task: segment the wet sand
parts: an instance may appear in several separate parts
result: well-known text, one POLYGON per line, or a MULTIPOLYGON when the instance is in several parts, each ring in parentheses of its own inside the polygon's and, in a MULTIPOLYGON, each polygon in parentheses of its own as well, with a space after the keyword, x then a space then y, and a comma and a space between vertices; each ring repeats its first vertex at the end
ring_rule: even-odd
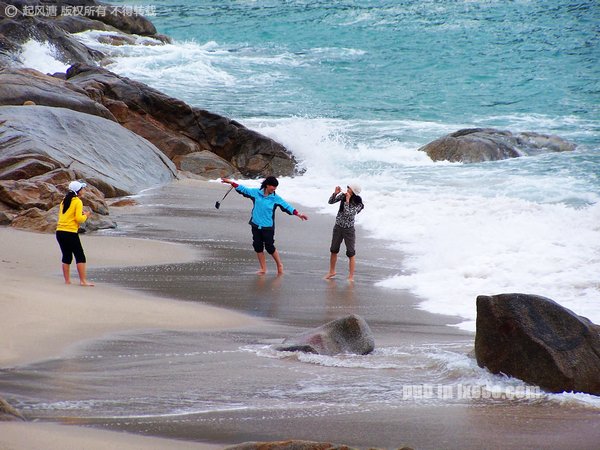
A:
MULTIPOLYGON (((183 180, 140 197, 138 206, 115 209, 111 213, 120 225, 117 232, 132 237, 159 239, 188 246, 194 254, 178 254, 183 264, 135 269, 99 269, 100 256, 87 240, 97 236, 85 236, 84 245, 88 253, 91 278, 98 280, 102 290, 113 289, 137 295, 142 291, 153 295, 149 299, 167 304, 182 304, 187 308, 224 307, 227 311, 216 309, 218 319, 229 318, 216 325, 231 332, 246 327, 253 339, 258 336, 268 340, 351 313, 363 315, 372 329, 378 346, 465 342, 473 339, 473 335, 445 325, 460 322, 459 318, 426 313, 416 308, 418 299, 406 292, 377 288, 373 283, 402 270, 402 255, 386 248, 385 242, 366 239, 359 231, 357 273, 353 284, 346 280, 346 258, 340 254, 337 277, 332 281, 323 281, 328 265, 328 249, 333 217, 298 208, 310 216, 308 223, 278 212, 276 240, 287 273, 281 277, 276 276, 273 261, 268 259, 269 273, 261 278, 255 274, 258 265, 250 244, 249 217, 251 202, 232 193, 217 211, 213 203, 221 198, 227 187, 214 183, 183 180), (106 286, 108 282, 126 286, 127 290, 106 286), (229 310, 244 314, 229 317, 229 310)), ((294 415, 295 404, 289 406, 290 414, 265 415, 264 411, 215 414, 195 420, 164 422, 148 433, 148 425, 132 423, 126 427, 115 425, 115 429, 187 440, 215 442, 220 446, 254 440, 307 439, 330 441, 361 447, 375 446, 391 448, 407 445, 417 448, 566 448, 595 449, 600 438, 600 413, 596 410, 573 406, 496 404, 449 404, 430 406, 417 403, 392 410, 384 407, 339 414, 294 415)), ((107 331, 138 328, 135 311, 143 305, 133 305, 131 309, 121 310, 120 322, 107 331)), ((249 391, 265 375, 264 368, 245 365, 243 379, 249 391)), ((210 373, 217 376, 239 365, 239 353, 221 360, 222 366, 210 366, 210 373)), ((205 339, 206 349, 232 344, 218 334, 205 339)), ((34 355, 24 347, 14 360, 32 361, 44 355, 34 355)), ((56 273, 45 281, 60 288, 60 276, 56 273)), ((278 192, 292 204, 294 199, 286 198, 284 185, 278 192)), ((173 323, 164 323, 157 328, 170 330, 173 323)), ((56 355, 63 346, 54 346, 49 354, 56 355)), ((121 266, 136 263, 123 258, 121 266)), ((77 342, 76 336, 70 334, 70 342, 77 342)), ((94 421, 72 421, 92 425, 94 421)), ((214 322, 210 317, 201 327, 214 322)), ((276 384, 278 373, 271 374, 276 384)), ((83 334, 80 339, 95 337, 83 334)))
MULTIPOLYGON (((2 287, 0 341, 0 367, 6 369, 68 354, 71 347, 116 332, 153 329, 197 330, 226 329, 256 325, 257 320, 235 312, 209 306, 149 296, 141 292, 100 283, 93 287, 79 287, 75 269, 71 270, 73 285, 65 285, 60 270, 60 251, 53 235, 27 232, 4 227, 0 231, 0 283, 2 287)), ((96 449, 221 448, 205 444, 171 442, 120 433, 63 426, 54 424, 0 422, 0 449, 47 449, 82 448, 96 449)), ((193 261, 203 256, 197 250, 183 245, 139 239, 90 235, 82 238, 90 267, 152 264, 193 261)))

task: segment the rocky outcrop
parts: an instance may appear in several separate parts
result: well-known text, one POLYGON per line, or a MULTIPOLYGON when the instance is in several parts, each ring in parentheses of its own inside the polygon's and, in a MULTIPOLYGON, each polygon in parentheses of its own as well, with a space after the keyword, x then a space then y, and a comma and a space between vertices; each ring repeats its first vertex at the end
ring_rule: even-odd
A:
POLYGON ((41 42, 50 42, 56 50, 58 59, 67 64, 81 62, 93 64, 105 58, 103 53, 89 48, 70 35, 85 30, 121 31, 125 33, 154 37, 161 40, 166 40, 163 36, 157 34, 154 25, 146 18, 138 14, 132 14, 123 6, 105 4, 91 0, 24 0, 8 2, 0 1, 0 48, 5 54, 9 53, 18 61, 18 50, 23 44, 31 39, 41 42), (40 14, 23 13, 24 8, 35 8, 36 6, 44 12, 40 14), (50 6, 56 7, 56 10, 50 10, 50 6), (15 5, 17 10, 11 9, 15 5), (7 9, 7 4, 12 7, 7 9))
POLYGON ((37 105, 65 108, 105 118, 116 122, 115 118, 109 110, 101 104, 89 98, 84 90, 68 82, 42 73, 32 69, 22 69, 11 68, 0 70, 0 105, 22 105, 29 100, 37 105))
POLYGON ((63 198, 66 184, 73 179, 83 179, 99 193, 90 195, 84 202, 97 213, 87 222, 88 228, 115 226, 105 215, 108 211, 104 198, 134 194, 145 188, 162 184, 176 177, 178 168, 185 172, 210 178, 226 176, 251 177, 295 174, 296 160, 282 145, 229 119, 186 104, 147 86, 97 67, 105 56, 74 39, 70 34, 92 29, 112 32, 104 36, 109 44, 118 45, 141 42, 145 45, 159 45, 170 38, 157 34, 153 24, 139 15, 125 12, 126 6, 104 5, 92 0, 26 0, 7 2, 0 2, 0 223, 43 231, 52 229, 55 218, 51 209, 63 198), (52 45, 59 60, 73 65, 66 74, 45 75, 32 69, 18 68, 20 46, 32 39, 52 45), (54 6, 58 14, 30 14, 36 6, 47 12, 54 6), (60 14, 68 8, 72 11, 77 6, 77 13, 60 14))
POLYGON ((96 213, 86 224, 87 231, 100 228, 113 228, 117 225, 107 217, 109 210, 104 198, 132 194, 146 188, 166 183, 175 178, 177 171, 173 163, 152 144, 114 122, 103 118, 66 109, 41 106, 0 106, 0 201, 3 223, 9 222, 14 227, 43 231, 53 231, 56 224, 57 212, 52 209, 61 201, 67 190, 68 183, 74 179, 84 179, 88 184, 83 204, 96 213))
POLYGON ((3 150, 0 156, 0 179, 7 179, 5 173, 15 173, 14 164, 18 164, 24 172, 23 161, 29 161, 29 166, 36 171, 24 174, 23 178, 28 178, 33 175, 39 175, 40 167, 55 169, 71 169, 76 175, 102 190, 106 196, 126 195, 138 192, 145 188, 170 182, 176 175, 176 168, 159 150, 146 140, 113 122, 99 117, 80 113, 68 109, 39 106, 0 106, 0 146, 3 150))
POLYGON ((438 139, 418 149, 425 152, 434 161, 445 161, 469 163, 500 160, 522 156, 529 156, 549 152, 556 152, 571 151, 575 149, 576 145, 556 136, 548 135, 531 132, 514 133, 507 131, 488 128, 474 128, 461 130, 438 139))
MULTIPOLYGON (((56 51, 58 58, 67 65, 79 61, 93 64, 104 57, 102 53, 87 47, 74 38, 67 32, 55 24, 51 19, 44 16, 28 15, 22 14, 22 3, 0 1, 0 31, 2 51, 11 52, 18 61, 18 50, 23 44, 32 39, 41 42, 51 42, 56 51), (8 4, 18 3, 19 12, 13 17, 8 17, 6 12, 12 10, 6 8, 8 4)), ((41 2, 27 2, 27 6, 41 5, 41 2)))
POLYGON ((349 353, 361 355, 368 354, 374 350, 374 338, 368 325, 364 319, 357 315, 351 315, 332 321, 322 326, 293 337, 286 338, 281 345, 275 347, 280 351, 300 351, 324 355, 333 355, 343 353, 349 353))
POLYGON ((551 392, 572 391, 600 395, 600 326, 594 324, 584 317, 579 316, 550 299, 534 295, 520 294, 501 294, 492 296, 478 296, 475 347, 477 362, 480 367, 485 367, 493 373, 502 373, 539 386, 551 392))
POLYGON ((290 176, 295 172, 296 162, 292 155, 280 144, 228 118, 197 108, 191 107, 182 101, 168 96, 144 84, 115 74, 102 68, 77 63, 66 72, 68 81, 86 91, 89 97, 105 106, 116 118, 120 124, 152 142, 172 160, 181 161, 181 156, 206 151, 214 153, 232 165, 244 176, 253 178, 268 175, 290 176))

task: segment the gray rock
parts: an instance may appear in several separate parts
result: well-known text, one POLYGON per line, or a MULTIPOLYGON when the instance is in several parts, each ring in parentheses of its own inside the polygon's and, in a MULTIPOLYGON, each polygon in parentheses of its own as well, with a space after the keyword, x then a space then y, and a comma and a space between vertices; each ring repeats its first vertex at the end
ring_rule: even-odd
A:
POLYGON ((571 151, 576 148, 575 144, 569 142, 557 136, 548 135, 531 132, 513 133, 508 131, 493 129, 474 128, 461 130, 438 139, 423 146, 418 150, 426 152, 433 161, 447 160, 445 161, 468 163, 499 160, 523 156, 530 156, 548 152, 556 152, 571 151))
POLYGON ((370 353, 374 350, 374 338, 368 325, 364 319, 357 315, 351 315, 332 321, 322 326, 293 337, 286 338, 281 345, 275 347, 280 351, 300 351, 325 355, 333 355, 343 353, 350 353, 362 355, 370 353))
POLYGON ((5 69, 0 71, 0 105, 22 105, 27 101, 33 101, 36 105, 66 108, 76 111, 99 116, 116 122, 115 118, 109 110, 100 103, 90 99, 84 90, 70 83, 51 76, 46 75, 33 69, 5 69))
POLYGON ((40 106, 2 106, 0 110, 0 173, 9 169, 12 164, 26 158, 49 162, 57 168, 70 169, 106 194, 126 195, 136 193, 143 189, 167 183, 176 177, 177 170, 171 161, 153 145, 143 138, 113 122, 106 119, 66 109, 40 106), (111 192, 105 192, 102 186, 109 186, 111 192))
POLYGON ((475 347, 475 356, 480 367, 485 367, 493 373, 502 373, 539 386, 552 392, 574 391, 600 395, 600 327, 545 297, 523 294, 501 294, 492 296, 478 296, 475 347))
POLYGON ((15 17, 5 17, 5 3, 0 1, 0 35, 3 36, 2 45, 7 51, 16 54, 22 45, 31 39, 41 42, 49 42, 56 48, 58 59, 67 64, 78 62, 84 62, 88 64, 93 64, 105 57, 102 53, 87 47, 58 26, 49 19, 42 16, 24 16, 20 13, 15 17))
POLYGON ((180 170, 192 173, 192 174, 201 175, 210 179, 214 179, 224 177, 239 177, 239 173, 235 167, 217 155, 207 150, 192 153, 182 156, 175 157, 173 161, 180 170))
POLYGON ((67 80, 88 92, 88 96, 106 106, 123 126, 144 137, 157 146, 171 159, 206 150, 211 151, 233 165, 243 175, 251 178, 269 175, 286 176, 296 173, 296 162, 293 156, 284 146, 228 118, 197 108, 192 107, 180 100, 168 96, 142 83, 122 77, 101 68, 80 64, 76 64, 67 71, 67 80))

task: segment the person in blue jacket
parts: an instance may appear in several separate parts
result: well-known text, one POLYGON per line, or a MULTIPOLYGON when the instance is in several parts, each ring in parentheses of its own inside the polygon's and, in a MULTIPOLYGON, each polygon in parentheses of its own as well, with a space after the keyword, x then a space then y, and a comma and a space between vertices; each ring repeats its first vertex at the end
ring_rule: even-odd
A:
POLYGON ((267 272, 266 257, 264 253, 265 249, 273 258, 277 267, 278 274, 283 274, 283 265, 274 243, 275 221, 274 223, 275 210, 278 207, 287 214, 298 216, 302 221, 309 219, 306 215, 300 213, 275 192, 279 183, 275 177, 269 176, 264 180, 259 188, 249 188, 226 178, 221 179, 222 183, 229 184, 240 194, 252 200, 253 206, 250 223, 252 229, 253 247, 257 255, 260 267, 258 274, 262 275, 267 272))

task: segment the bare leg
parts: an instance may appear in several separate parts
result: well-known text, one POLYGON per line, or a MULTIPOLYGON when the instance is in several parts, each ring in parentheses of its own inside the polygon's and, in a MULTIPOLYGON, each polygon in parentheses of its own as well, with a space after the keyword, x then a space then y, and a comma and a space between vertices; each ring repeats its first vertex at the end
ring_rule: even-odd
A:
POLYGON ((283 270, 283 265, 280 258, 279 254, 277 250, 275 250, 275 252, 271 255, 276 263, 277 267, 278 274, 280 275, 284 273, 283 270))
POLYGON ((70 275, 70 265, 68 264, 62 263, 62 270, 65 283, 66 284, 71 284, 70 275))
POLYGON ((76 264, 79 276, 80 281, 80 285, 85 286, 94 286, 94 284, 90 282, 87 281, 86 276, 86 264, 84 263, 78 263, 76 264))
POLYGON ((337 254, 335 253, 331 253, 330 256, 330 265, 329 272, 325 277, 325 279, 329 279, 333 278, 336 274, 335 270, 337 259, 337 254))
POLYGON ((349 272, 348 279, 349 281, 353 281, 354 280, 355 262, 355 256, 351 256, 353 257, 349 257, 349 272))
POLYGON ((264 252, 256 252, 259 263, 260 268, 257 274, 262 275, 263 275, 267 272, 266 259, 264 252))

